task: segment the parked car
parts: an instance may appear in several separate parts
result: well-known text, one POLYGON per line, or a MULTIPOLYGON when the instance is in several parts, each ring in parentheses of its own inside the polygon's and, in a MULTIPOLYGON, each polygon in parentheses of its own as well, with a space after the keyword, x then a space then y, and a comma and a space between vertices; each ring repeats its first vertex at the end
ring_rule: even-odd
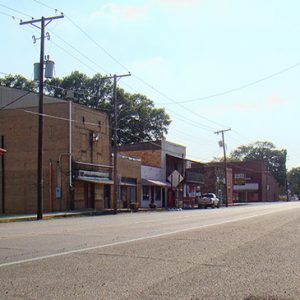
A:
POLYGON ((217 207, 218 209, 220 206, 220 201, 216 196, 214 193, 205 193, 207 194, 203 194, 198 200, 198 208, 200 208, 204 207, 205 208, 209 207, 213 208, 217 207))

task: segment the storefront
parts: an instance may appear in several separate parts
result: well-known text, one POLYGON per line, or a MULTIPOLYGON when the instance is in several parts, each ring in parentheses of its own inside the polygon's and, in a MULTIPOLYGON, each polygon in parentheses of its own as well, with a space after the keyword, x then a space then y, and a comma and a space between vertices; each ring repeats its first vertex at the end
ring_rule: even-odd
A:
POLYGON ((150 203, 157 205, 155 206, 160 208, 165 206, 166 191, 167 183, 159 181, 152 180, 146 179, 142 179, 142 196, 141 207, 149 208, 150 203))
POLYGON ((121 207, 122 208, 129 208, 129 204, 138 202, 137 199, 137 179, 135 178, 121 177, 121 182, 119 187, 120 191, 121 207))
POLYGON ((77 163, 81 169, 75 169, 74 192, 74 208, 77 209, 98 209, 98 210, 110 208, 112 207, 111 198, 111 185, 113 185, 113 180, 111 180, 111 167, 107 166, 92 164, 83 164, 77 163))

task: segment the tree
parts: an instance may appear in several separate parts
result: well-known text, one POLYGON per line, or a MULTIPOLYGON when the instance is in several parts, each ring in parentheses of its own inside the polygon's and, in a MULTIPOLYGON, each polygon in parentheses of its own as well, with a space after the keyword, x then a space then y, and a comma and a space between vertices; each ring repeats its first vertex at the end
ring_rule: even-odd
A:
POLYGON ((293 193, 297 194, 299 197, 300 193, 300 167, 298 167, 290 170, 287 174, 288 181, 289 185, 289 187, 293 193))
POLYGON ((257 141, 247 145, 243 145, 239 147, 230 154, 229 160, 235 160, 246 161, 257 160, 264 161, 269 169, 277 180, 280 185, 283 186, 286 184, 286 161, 287 151, 284 149, 277 149, 273 143, 266 141, 257 141))
MULTIPOLYGON (((155 108, 153 101, 141 94, 133 94, 126 92, 122 89, 118 87, 117 91, 118 107, 118 119, 119 139, 118 144, 122 144, 135 143, 145 141, 152 141, 160 139, 168 132, 168 127, 171 122, 169 115, 161 108, 155 108)), ((45 81, 45 94, 62 99, 66 99, 67 95, 66 91, 73 91, 74 95, 74 102, 87 106, 91 108, 107 112, 111 118, 113 127, 114 121, 113 116, 114 104, 114 100, 112 99, 113 85, 111 80, 102 78, 101 74, 97 74, 90 78, 86 75, 78 71, 74 71, 68 76, 61 78, 55 78, 45 81)), ((19 75, 10 76, 0 80, 0 84, 12 87, 35 91, 36 84, 19 75)))
MULTIPOLYGON (((118 87, 117 91, 118 107, 118 122, 119 136, 118 144, 122 144, 135 143, 145 141, 151 141, 164 138, 163 137, 168 131, 168 127, 171 122, 169 115, 165 113, 164 109, 154 107, 153 101, 141 94, 133 94, 126 92, 122 89, 118 87)), ((101 110, 106 112, 111 116, 112 124, 114 124, 114 117, 113 113, 114 107, 114 101, 112 97, 113 86, 111 80, 103 79, 101 75, 97 74, 90 78, 86 75, 76 71, 61 79, 57 78, 46 81, 46 87, 48 94, 60 98, 66 98, 65 90, 74 90, 74 102, 82 104, 92 108, 101 110)))

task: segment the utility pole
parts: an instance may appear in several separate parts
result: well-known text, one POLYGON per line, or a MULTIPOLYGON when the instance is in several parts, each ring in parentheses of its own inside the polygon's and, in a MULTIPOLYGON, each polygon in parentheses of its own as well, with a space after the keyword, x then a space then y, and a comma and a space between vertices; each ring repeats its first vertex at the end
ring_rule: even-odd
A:
POLYGON ((222 145, 223 149, 224 163, 224 171, 225 173, 224 178, 225 192, 224 190, 225 203, 226 207, 228 207, 228 203, 227 186, 227 165, 226 152, 226 148, 224 136, 224 132, 230 131, 232 129, 228 128, 230 129, 216 131, 215 134, 219 135, 217 134, 221 133, 222 135, 222 145))
POLYGON ((114 118, 113 139, 113 145, 114 165, 114 195, 113 204, 114 214, 117 214, 117 208, 118 188, 118 177, 117 156, 117 152, 118 132, 118 110, 117 89, 117 78, 131 76, 130 72, 129 74, 119 75, 114 75, 113 78, 113 90, 114 110, 114 118))
POLYGON ((40 41, 41 39, 40 50, 39 77, 39 103, 38 132, 38 146, 37 177, 37 220, 43 219, 43 126, 44 122, 43 117, 43 97, 44 81, 43 83, 44 77, 44 46, 45 32, 45 28, 52 20, 57 19, 63 18, 65 16, 61 15, 60 16, 48 17, 43 17, 40 19, 33 19, 29 21, 24 21, 26 22, 21 21, 19 25, 25 25, 29 24, 36 27, 41 30, 41 34, 40 41), (40 23, 40 27, 34 24, 36 23, 40 23))

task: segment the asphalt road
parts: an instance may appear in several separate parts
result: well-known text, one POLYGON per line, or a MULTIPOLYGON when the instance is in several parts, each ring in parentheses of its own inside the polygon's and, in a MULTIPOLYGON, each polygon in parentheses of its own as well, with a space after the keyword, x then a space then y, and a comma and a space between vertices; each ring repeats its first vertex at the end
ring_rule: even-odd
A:
POLYGON ((0 224, 0 299, 252 299, 300 299, 300 202, 292 202, 232 207, 217 209, 121 214, 114 216, 100 216, 0 224))

